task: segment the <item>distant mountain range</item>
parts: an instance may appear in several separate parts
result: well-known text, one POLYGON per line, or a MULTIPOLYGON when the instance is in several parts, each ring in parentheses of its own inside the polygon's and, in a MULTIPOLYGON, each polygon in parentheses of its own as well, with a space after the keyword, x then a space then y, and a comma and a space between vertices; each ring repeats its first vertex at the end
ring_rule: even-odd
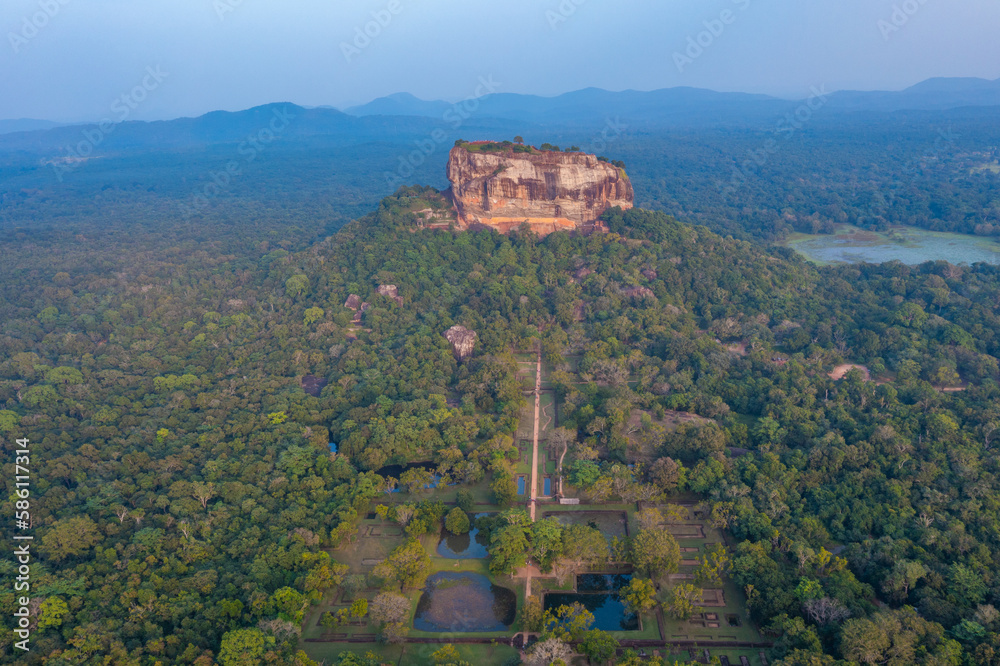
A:
MULTIPOLYGON (((590 88, 553 97, 502 93, 488 95, 466 103, 476 107, 476 115, 534 122, 540 124, 573 122, 602 116, 621 116, 636 120, 668 121, 697 118, 711 120, 738 117, 750 118, 788 108, 790 101, 769 96, 741 93, 722 93, 701 89, 679 87, 643 92, 630 90, 619 92, 590 88)), ((827 105, 832 108, 856 111, 888 112, 903 110, 942 110, 970 106, 1000 106, 1000 79, 992 81, 978 78, 933 78, 901 91, 840 91, 827 94, 827 105)), ((344 109, 346 113, 359 117, 376 116, 408 116, 440 118, 456 105, 443 101, 424 101, 406 92, 377 99, 367 104, 344 109)))
MULTIPOLYGON (((339 111, 330 107, 307 109, 290 104, 265 106, 234 113, 217 111, 198 117, 146 123, 124 123, 117 133, 125 137, 133 132, 126 127, 139 125, 170 142, 188 140, 222 140, 227 133, 234 140, 260 123, 259 115, 271 113, 273 107, 293 107, 306 123, 296 123, 295 133, 349 133, 384 137, 393 133, 395 125, 375 118, 405 117, 425 119, 457 129, 471 119, 480 122, 489 119, 503 120, 502 125, 526 123, 539 127, 591 127, 620 118, 634 126, 638 124, 654 127, 728 123, 751 124, 782 114, 802 102, 764 95, 743 93, 723 93, 686 86, 645 92, 630 90, 615 93, 593 87, 553 97, 507 93, 498 93, 453 103, 440 100, 426 101, 407 93, 399 93, 339 111)), ((839 91, 826 95, 826 109, 853 112, 935 111, 969 107, 1000 106, 1000 81, 975 78, 933 78, 901 91, 839 91)), ((69 138, 81 131, 83 124, 67 125, 44 120, 0 120, 0 135, 47 130, 62 132, 69 138)), ((420 132, 424 126, 408 124, 403 133, 420 132)))
POLYGON ((973 106, 1000 106, 1000 79, 990 80, 975 78, 932 78, 904 90, 896 92, 876 92, 840 91, 830 96, 831 107, 863 111, 934 110, 942 110, 973 106))
MULTIPOLYGON (((132 121, 101 127, 96 124, 61 125, 43 120, 0 120, 0 154, 14 160, 18 152, 40 155, 44 161, 86 158, 74 150, 92 148, 93 157, 128 151, 195 151, 210 145, 230 143, 239 146, 258 133, 267 144, 269 135, 296 143, 355 145, 370 143, 414 147, 438 153, 457 138, 504 139, 520 134, 532 141, 555 141, 573 143, 600 151, 607 133, 626 130, 631 134, 675 128, 769 128, 803 102, 747 93, 724 93, 692 88, 613 92, 590 88, 553 97, 500 93, 461 102, 425 101, 408 94, 397 94, 342 111, 327 107, 309 109, 286 103, 265 105, 238 112, 215 111, 199 117, 150 122, 132 121)), ((823 110, 824 121, 901 112, 920 114, 947 112, 992 113, 994 106, 1000 120, 1000 80, 937 78, 898 92, 866 92, 844 91, 827 94, 823 110)))
POLYGON ((0 120, 0 134, 19 132, 24 132, 51 129, 63 125, 52 121, 33 119, 12 119, 10 120, 0 120))

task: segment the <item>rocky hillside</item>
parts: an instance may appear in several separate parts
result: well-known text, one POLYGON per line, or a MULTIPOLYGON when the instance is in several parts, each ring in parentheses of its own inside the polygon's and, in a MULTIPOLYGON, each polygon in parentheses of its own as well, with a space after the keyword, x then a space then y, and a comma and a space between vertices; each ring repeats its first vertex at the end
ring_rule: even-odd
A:
POLYGON ((486 225, 505 233, 527 222, 536 233, 543 236, 558 230, 591 230, 605 211, 616 206, 626 209, 633 208, 634 195, 632 186, 624 170, 589 154, 552 151, 493 149, 496 144, 458 144, 451 152, 446 173, 452 185, 452 194, 460 226, 486 225))

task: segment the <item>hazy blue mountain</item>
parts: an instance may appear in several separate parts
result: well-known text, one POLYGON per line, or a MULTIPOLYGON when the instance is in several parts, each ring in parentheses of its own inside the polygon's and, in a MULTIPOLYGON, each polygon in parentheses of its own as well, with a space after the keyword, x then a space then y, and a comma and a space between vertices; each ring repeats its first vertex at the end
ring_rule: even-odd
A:
POLYGON ((836 108, 867 111, 936 110, 952 109, 968 106, 1000 106, 1000 79, 994 81, 977 78, 932 78, 901 91, 840 91, 831 95, 829 101, 830 108, 836 108))
POLYGON ((619 118, 632 122, 671 123, 702 123, 710 121, 720 122, 775 113, 786 108, 789 102, 766 96, 738 93, 724 93, 692 88, 674 88, 648 92, 632 91, 613 92, 595 88, 589 88, 553 97, 507 93, 495 93, 450 104, 443 101, 422 101, 406 93, 378 99, 368 104, 347 109, 347 113, 360 117, 375 115, 391 115, 442 118, 448 121, 470 114, 480 117, 502 118, 548 126, 557 125, 597 125, 619 118))
POLYGON ((454 105, 441 100, 431 101, 422 100, 409 93, 399 93, 377 99, 366 104, 348 108, 344 111, 351 115, 360 117, 376 115, 391 116, 415 116, 441 118, 444 113, 454 105))
POLYGON ((4 134, 18 132, 27 132, 54 128, 63 125, 52 121, 35 119, 12 119, 10 120, 0 120, 0 134, 4 134))
POLYGON ((258 143, 269 144, 276 140, 296 140, 317 137, 348 143, 371 141, 401 142, 428 136, 443 123, 427 118, 406 118, 404 123, 397 117, 374 116, 359 118, 334 109, 306 109, 293 104, 269 104, 238 112, 216 111, 197 117, 154 122, 132 121, 105 125, 105 131, 97 124, 58 127, 47 131, 25 132, 0 136, 0 151, 67 152, 67 146, 74 147, 89 143, 94 145, 97 153, 149 149, 162 150, 230 143, 239 144, 257 137, 258 143))
MULTIPOLYGON (((702 89, 678 87, 645 92, 630 90, 618 92, 589 88, 552 97, 506 93, 496 93, 454 104, 441 101, 424 101, 406 93, 378 99, 368 104, 346 109, 348 114, 359 117, 382 115, 441 118, 448 119, 464 109, 480 117, 503 118, 546 126, 596 126, 619 118, 625 123, 660 127, 677 125, 752 124, 779 116, 802 103, 763 95, 740 93, 723 93, 702 89)), ((1000 106, 1000 81, 971 78, 938 78, 928 80, 902 91, 840 91, 827 95, 827 108, 853 111, 886 112, 905 110, 944 110, 970 106, 1000 106)))

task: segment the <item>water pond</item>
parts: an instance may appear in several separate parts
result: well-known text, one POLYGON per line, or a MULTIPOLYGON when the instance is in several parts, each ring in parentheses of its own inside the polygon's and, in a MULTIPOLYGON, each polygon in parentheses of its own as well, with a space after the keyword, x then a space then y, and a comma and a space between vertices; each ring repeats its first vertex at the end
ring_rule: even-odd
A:
MULTIPOLYGON (((432 482, 424 487, 430 489, 437 488, 441 478, 440 475, 436 474, 437 464, 430 462, 419 462, 403 465, 395 464, 382 467, 376 473, 385 478, 391 477, 398 480, 403 473, 408 470, 418 468, 425 469, 432 472, 432 482)), ((396 488, 391 492, 396 493, 401 492, 401 488, 396 488)), ((456 485, 454 482, 447 485, 456 485)))
POLYGON ((404 465, 397 464, 387 465, 377 470, 376 473, 384 478, 391 477, 397 479, 407 470, 419 468, 425 469, 433 473, 436 472, 437 464, 430 462, 419 462, 417 463, 411 463, 404 465))
POLYGON ((437 547, 437 554, 442 557, 452 559, 480 559, 488 557, 488 539, 486 534, 480 534, 480 530, 475 525, 477 519, 491 515, 487 513, 477 513, 472 516, 472 529, 468 533, 461 535, 455 535, 443 528, 440 541, 437 547))
POLYGON ((523 476, 518 476, 517 479, 517 489, 518 487, 517 494, 520 495, 524 495, 526 491, 526 478, 523 476))
POLYGON ((814 262, 822 264, 845 263, 880 263, 898 260, 905 264, 914 265, 929 261, 944 260, 956 265, 983 262, 1000 265, 1000 243, 981 237, 963 234, 929 231, 911 227, 894 227, 887 232, 873 232, 846 225, 838 225, 834 234, 794 234, 787 240, 787 245, 814 262))
POLYGON ((582 574, 577 577, 577 593, 546 593, 544 599, 544 609, 548 610, 575 603, 580 603, 593 614, 595 619, 593 627, 604 631, 635 631, 641 628, 638 616, 627 611, 624 604, 618 596, 618 590, 629 582, 632 576, 626 575, 592 574, 582 574))
POLYGON ((414 629, 427 632, 506 632, 514 622, 517 602, 515 593, 509 589, 491 584, 488 577, 481 574, 462 572, 440 572, 429 577, 418 604, 414 620, 414 629))
POLYGON ((631 581, 632 576, 625 574, 579 574, 577 577, 577 591, 581 593, 598 592, 617 592, 631 581))

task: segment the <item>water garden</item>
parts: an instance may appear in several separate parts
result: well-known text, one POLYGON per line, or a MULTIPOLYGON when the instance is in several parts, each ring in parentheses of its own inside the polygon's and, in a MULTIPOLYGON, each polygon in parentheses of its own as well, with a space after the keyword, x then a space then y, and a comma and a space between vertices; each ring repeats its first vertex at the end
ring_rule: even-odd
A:
MULTIPOLYGON (((538 470, 533 470, 532 420, 523 418, 508 455, 509 489, 502 491, 488 478, 456 486, 457 471, 431 462, 383 465, 373 476, 379 489, 352 528, 337 537, 338 547, 328 550, 342 583, 307 616, 302 636, 305 651, 315 660, 336 663, 341 653, 371 654, 380 663, 434 664, 462 660, 476 664, 517 664, 552 639, 577 654, 565 663, 599 663, 625 650, 687 660, 696 646, 712 643, 722 662, 759 664, 764 639, 746 614, 744 593, 721 574, 714 580, 701 580, 704 562, 726 551, 723 534, 696 511, 696 497, 679 498, 682 504, 630 503, 584 496, 579 504, 561 504, 555 492, 579 498, 582 492, 567 481, 559 485, 561 449, 557 444, 558 407, 543 375, 538 470), (642 541, 674 563, 661 571, 653 563, 640 564, 627 553, 642 541), (534 521, 529 514, 532 471, 539 486, 534 521), (679 589, 689 596, 679 600, 671 596, 679 589)), ((535 365, 524 360, 526 372, 535 365)))

